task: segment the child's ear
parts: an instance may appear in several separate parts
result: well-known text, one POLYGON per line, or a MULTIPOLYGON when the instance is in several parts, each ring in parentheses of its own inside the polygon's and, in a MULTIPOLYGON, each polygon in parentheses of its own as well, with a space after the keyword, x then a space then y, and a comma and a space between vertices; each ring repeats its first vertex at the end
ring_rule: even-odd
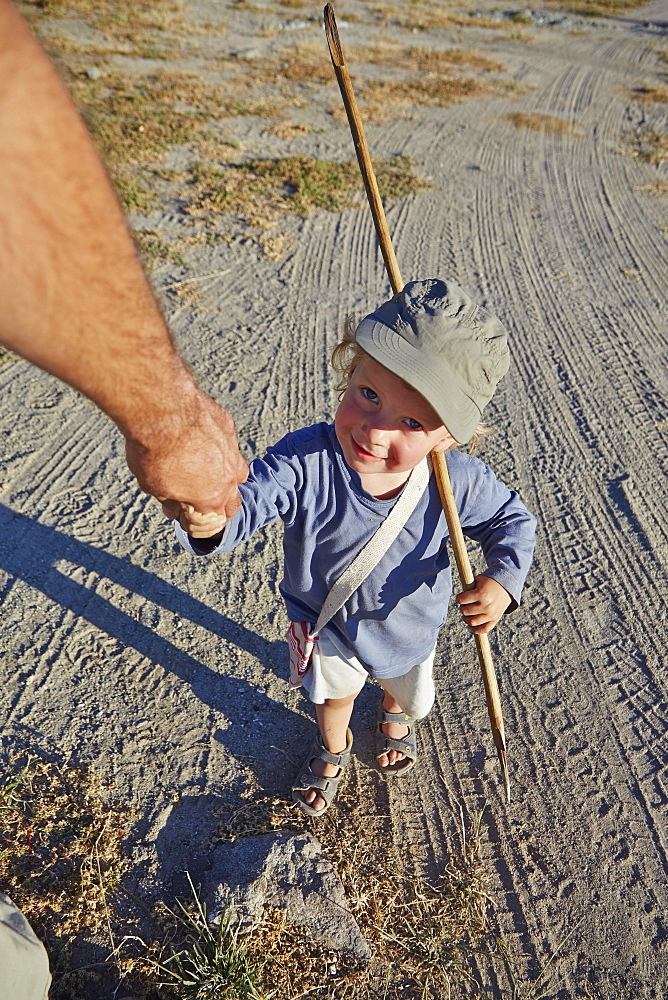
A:
POLYGON ((457 443, 456 442, 455 439, 446 431, 445 435, 441 438, 439 442, 434 446, 432 450, 436 452, 443 452, 447 450, 457 443))

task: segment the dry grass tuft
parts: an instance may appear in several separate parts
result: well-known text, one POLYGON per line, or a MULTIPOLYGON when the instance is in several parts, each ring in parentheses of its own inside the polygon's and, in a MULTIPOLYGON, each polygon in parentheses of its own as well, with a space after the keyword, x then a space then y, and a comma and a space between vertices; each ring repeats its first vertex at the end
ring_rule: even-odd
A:
POLYGON ((260 792, 253 786, 245 791, 240 798, 232 802, 222 802, 215 812, 219 825, 211 843, 212 848, 219 842, 232 842, 244 837, 253 836, 287 829, 302 830, 304 825, 301 814, 297 812, 292 803, 260 792))
POLYGON ((263 108, 232 95, 229 88, 204 83, 197 75, 165 71, 128 78, 118 73, 107 73, 97 80, 90 80, 84 75, 75 76, 67 82, 104 161, 108 166, 123 202, 129 211, 148 211, 157 203, 150 176, 143 168, 150 163, 160 162, 173 146, 197 143, 206 147, 208 157, 225 160, 229 155, 229 142, 221 138, 217 143, 209 128, 213 119, 261 113, 263 108))
MULTIPOLYGON (((462 12, 462 6, 454 4, 449 6, 442 0, 411 0, 411 3, 382 5, 375 2, 371 8, 377 23, 386 24, 417 32, 439 30, 455 30, 462 27, 469 28, 479 28, 495 30, 507 30, 509 26, 507 20, 486 15, 474 10, 462 12)), ((522 19, 521 14, 517 19, 522 19)))
POLYGON ((645 102, 668 103, 668 87, 652 87, 645 85, 640 85, 632 89, 630 97, 645 102))
POLYGON ((353 49, 347 62, 352 65, 371 64, 399 68, 426 73, 440 73, 444 67, 453 67, 467 66, 484 73, 505 71, 505 66, 484 56, 475 49, 470 50, 456 49, 438 50, 422 47, 404 47, 381 41, 365 49, 353 49))
POLYGON ((277 996, 300 996, 318 984, 319 996, 329 999, 382 996, 389 1000, 410 997, 443 997, 468 980, 467 956, 490 934, 487 916, 490 905, 491 877, 479 857, 480 817, 476 817, 463 840, 462 849, 437 880, 428 880, 410 867, 405 855, 392 847, 391 822, 383 803, 360 803, 360 788, 351 783, 339 793, 336 808, 317 821, 306 820, 293 811, 293 820, 283 817, 281 825, 308 824, 341 878, 351 910, 374 954, 370 964, 347 955, 330 953, 304 939, 303 933, 287 924, 283 912, 266 912, 263 924, 249 944, 249 953, 257 958, 267 957, 265 988, 273 987, 277 996))
POLYGON ((566 0, 546 0, 546 7, 555 8, 572 13, 595 17, 616 15, 644 5, 647 0, 566 0))
POLYGON ((659 165, 668 159, 668 133, 649 128, 644 131, 636 133, 629 141, 629 148, 630 154, 641 161, 655 165, 659 165))
POLYGON ((302 53, 297 52, 281 62, 276 73, 284 79, 292 82, 301 83, 305 82, 323 84, 330 84, 334 79, 333 70, 329 62, 324 56, 322 52, 314 51, 309 51, 302 53))
POLYGON ((287 141, 303 136, 309 133, 309 128, 305 125, 296 123, 289 121, 282 121, 273 125, 268 129, 269 133, 287 141))
POLYGON ((392 847, 391 821, 385 802, 369 800, 367 788, 363 794, 358 781, 352 779, 341 789, 334 809, 321 819, 310 821, 285 801, 248 790, 241 801, 221 807, 216 842, 285 829, 302 830, 306 826, 317 839, 342 880, 350 909, 374 954, 369 964, 344 953, 331 953, 304 937, 303 931, 288 924, 283 911, 266 909, 262 923, 248 940, 248 959, 255 965, 266 962, 262 974, 262 987, 280 997, 302 996, 317 986, 319 996, 326 1000, 380 996, 388 1000, 412 997, 449 997, 451 988, 469 982, 468 957, 486 941, 496 952, 488 919, 492 877, 480 858, 481 816, 474 817, 466 830, 461 816, 461 848, 438 879, 428 880, 410 866, 405 854, 392 847))
POLYGON ((69 953, 76 942, 107 938, 111 962, 115 952, 110 913, 111 899, 128 865, 122 854, 121 845, 131 819, 130 812, 106 801, 108 792, 98 776, 69 763, 57 765, 31 753, 10 758, 5 767, 7 776, 0 788, 0 886, 20 907, 49 952, 54 979, 51 998, 67 997, 80 975, 69 970, 69 953))
MULTIPOLYGON (((477 97, 501 89, 475 79, 450 76, 417 78, 401 81, 366 81, 357 90, 357 95, 360 102, 364 121, 381 124, 393 114, 398 113, 410 114, 411 109, 417 106, 429 106, 448 107, 470 97, 477 97)), ((345 113, 339 104, 331 110, 333 118, 341 121, 345 119, 345 113)))
POLYGON ((524 128, 537 131, 546 131, 577 136, 581 137, 581 133, 576 130, 571 123, 555 116, 536 113, 530 113, 514 112, 503 115, 502 117, 510 121, 518 128, 524 128))
POLYGON ((342 880, 351 910, 374 955, 369 963, 319 947, 285 919, 285 912, 268 909, 252 934, 242 938, 228 919, 211 928, 198 894, 171 909, 161 902, 152 910, 125 888, 124 893, 150 918, 158 936, 148 945, 139 936, 113 941, 124 921, 116 888, 127 866, 120 849, 130 814, 104 803, 105 790, 97 778, 69 764, 54 765, 32 754, 12 761, 0 793, 0 888, 8 890, 46 942, 55 975, 50 1000, 75 1000, 101 994, 100 967, 68 972, 69 952, 75 941, 94 941, 104 931, 108 939, 106 953, 125 983, 122 989, 146 1000, 202 1000, 207 997, 231 1000, 267 1000, 271 997, 299 997, 317 991, 322 1000, 363 1000, 375 996, 390 1000, 450 997, 453 989, 475 987, 469 960, 475 953, 506 964, 517 996, 537 997, 532 984, 520 982, 506 947, 494 937, 490 916, 493 877, 480 858, 481 814, 461 823, 461 845, 438 878, 429 879, 411 866, 406 854, 392 847, 392 823, 384 792, 362 787, 359 772, 342 789, 335 808, 319 821, 308 820, 290 803, 248 788, 241 800, 219 805, 219 827, 209 845, 278 830, 311 828, 342 880))
POLYGON ((281 87, 286 81, 293 84, 329 84, 335 81, 334 73, 325 49, 321 46, 301 43, 284 52, 280 58, 263 60, 239 58, 238 63, 248 68, 246 73, 236 75, 236 82, 250 87, 281 87))
MULTIPOLYGON (((408 112, 415 106, 435 106, 448 107, 469 97, 477 97, 491 92, 506 93, 507 87, 499 81, 458 75, 457 69, 470 68, 481 74, 502 73, 505 67, 474 50, 454 49, 436 51, 420 47, 407 47, 376 45, 367 51, 357 50, 353 58, 362 63, 383 65, 419 73, 400 80, 366 80, 355 87, 362 107, 364 119, 380 123, 396 110, 408 112)), ((338 105, 332 113, 338 120, 344 116, 338 105)))
POLYGON ((164 32, 184 27, 182 13, 184 5, 173 0, 21 0, 20 8, 31 19, 77 17, 85 19, 106 38, 135 40, 139 32, 164 32))
POLYGON ((381 24, 389 24, 412 31, 429 31, 441 29, 453 29, 459 27, 476 27, 496 29, 508 28, 502 21, 483 16, 470 16, 453 9, 448 10, 446 5, 440 0, 414 0, 409 4, 396 4, 388 6, 374 6, 373 11, 381 24))
MULTIPOLYGON (((453 71, 467 66, 481 74, 502 73, 506 67, 474 50, 453 49, 435 50, 417 46, 407 47, 387 42, 382 39, 364 49, 353 49, 348 60, 349 65, 380 65, 394 70, 403 69, 421 75, 401 80, 367 80, 356 85, 356 92, 363 107, 365 120, 377 123, 383 121, 395 111, 408 111, 415 106, 449 106, 466 98, 504 90, 499 84, 456 75, 453 71)), ((344 120, 345 114, 338 103, 330 111, 337 120, 344 120)))
POLYGON ((643 191, 648 193, 653 196, 663 196, 668 195, 668 181, 664 180, 661 180, 637 187, 636 190, 643 191))
MULTIPOLYGON (((152 168, 150 173, 166 185, 165 189, 178 196, 183 212, 194 226, 204 227, 173 244, 167 244, 152 230, 137 233, 136 238, 141 252, 149 265, 168 261, 188 266, 180 251, 187 246, 227 242, 242 234, 245 242, 260 249, 263 254, 274 260, 282 260, 292 247, 292 237, 279 230, 281 220, 291 213, 305 217, 314 211, 339 211, 364 204, 363 186, 356 163, 325 160, 303 156, 292 156, 271 160, 257 159, 239 163, 219 163, 197 162, 184 172, 152 168)), ((405 197, 427 186, 427 181, 417 174, 409 157, 397 156, 374 163, 381 196, 387 200, 405 197)), ((136 203, 141 195, 135 187, 125 191, 126 202, 136 203)), ((126 174, 134 183, 136 174, 126 174)))
POLYGON ((94 81, 79 77, 69 81, 71 91, 105 160, 115 165, 144 163, 162 156, 173 146, 193 142, 201 136, 213 118, 253 113, 253 108, 229 97, 229 88, 205 83, 197 75, 171 72, 157 72, 153 74, 128 78, 118 73, 109 73, 94 81))

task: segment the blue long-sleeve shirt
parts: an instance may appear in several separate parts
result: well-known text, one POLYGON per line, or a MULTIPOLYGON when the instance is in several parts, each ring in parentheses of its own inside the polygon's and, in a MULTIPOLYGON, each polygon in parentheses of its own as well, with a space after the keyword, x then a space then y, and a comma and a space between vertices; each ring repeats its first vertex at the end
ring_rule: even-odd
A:
MULTIPOLYGON (((259 459, 252 461, 248 481, 240 486, 242 508, 226 526, 221 541, 212 549, 187 536, 177 524, 177 534, 184 548, 196 555, 229 552, 259 529, 281 518, 284 523, 284 575, 280 588, 290 621, 315 622, 331 587, 387 516, 397 499, 379 500, 362 490, 359 476, 346 464, 332 424, 320 423, 287 435, 259 459)), ((332 632, 378 679, 399 676, 429 656, 445 618, 452 591, 451 567, 447 546, 448 530, 436 484, 432 476, 412 515, 383 558, 324 629, 332 632)), ((518 604, 533 554, 536 522, 513 491, 504 486, 483 462, 455 450, 445 455, 464 534, 480 542, 487 564, 483 572, 500 583, 518 604)))

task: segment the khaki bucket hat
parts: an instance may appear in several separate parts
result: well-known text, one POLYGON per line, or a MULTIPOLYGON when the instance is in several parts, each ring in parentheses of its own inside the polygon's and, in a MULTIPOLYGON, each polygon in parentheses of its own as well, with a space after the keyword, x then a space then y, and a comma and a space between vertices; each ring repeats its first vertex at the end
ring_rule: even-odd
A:
POLYGON ((409 282, 402 291, 362 320, 355 331, 355 340, 371 357, 412 386, 430 403, 456 441, 463 444, 471 438, 480 420, 483 410, 510 365, 506 331, 498 319, 484 308, 477 306, 457 284, 433 278, 409 282))

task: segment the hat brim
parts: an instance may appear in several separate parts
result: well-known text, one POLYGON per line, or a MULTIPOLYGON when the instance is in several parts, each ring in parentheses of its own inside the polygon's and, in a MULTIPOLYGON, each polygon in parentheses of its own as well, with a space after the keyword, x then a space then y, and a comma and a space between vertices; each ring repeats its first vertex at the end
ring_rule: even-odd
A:
POLYGON ((461 389, 452 370, 441 359, 437 369, 430 369, 425 363, 425 357, 402 336, 382 323, 370 317, 365 317, 359 324, 355 333, 356 341, 371 357, 401 378, 420 393, 431 405, 449 432, 458 443, 464 444, 470 440, 481 418, 481 410, 461 389))

